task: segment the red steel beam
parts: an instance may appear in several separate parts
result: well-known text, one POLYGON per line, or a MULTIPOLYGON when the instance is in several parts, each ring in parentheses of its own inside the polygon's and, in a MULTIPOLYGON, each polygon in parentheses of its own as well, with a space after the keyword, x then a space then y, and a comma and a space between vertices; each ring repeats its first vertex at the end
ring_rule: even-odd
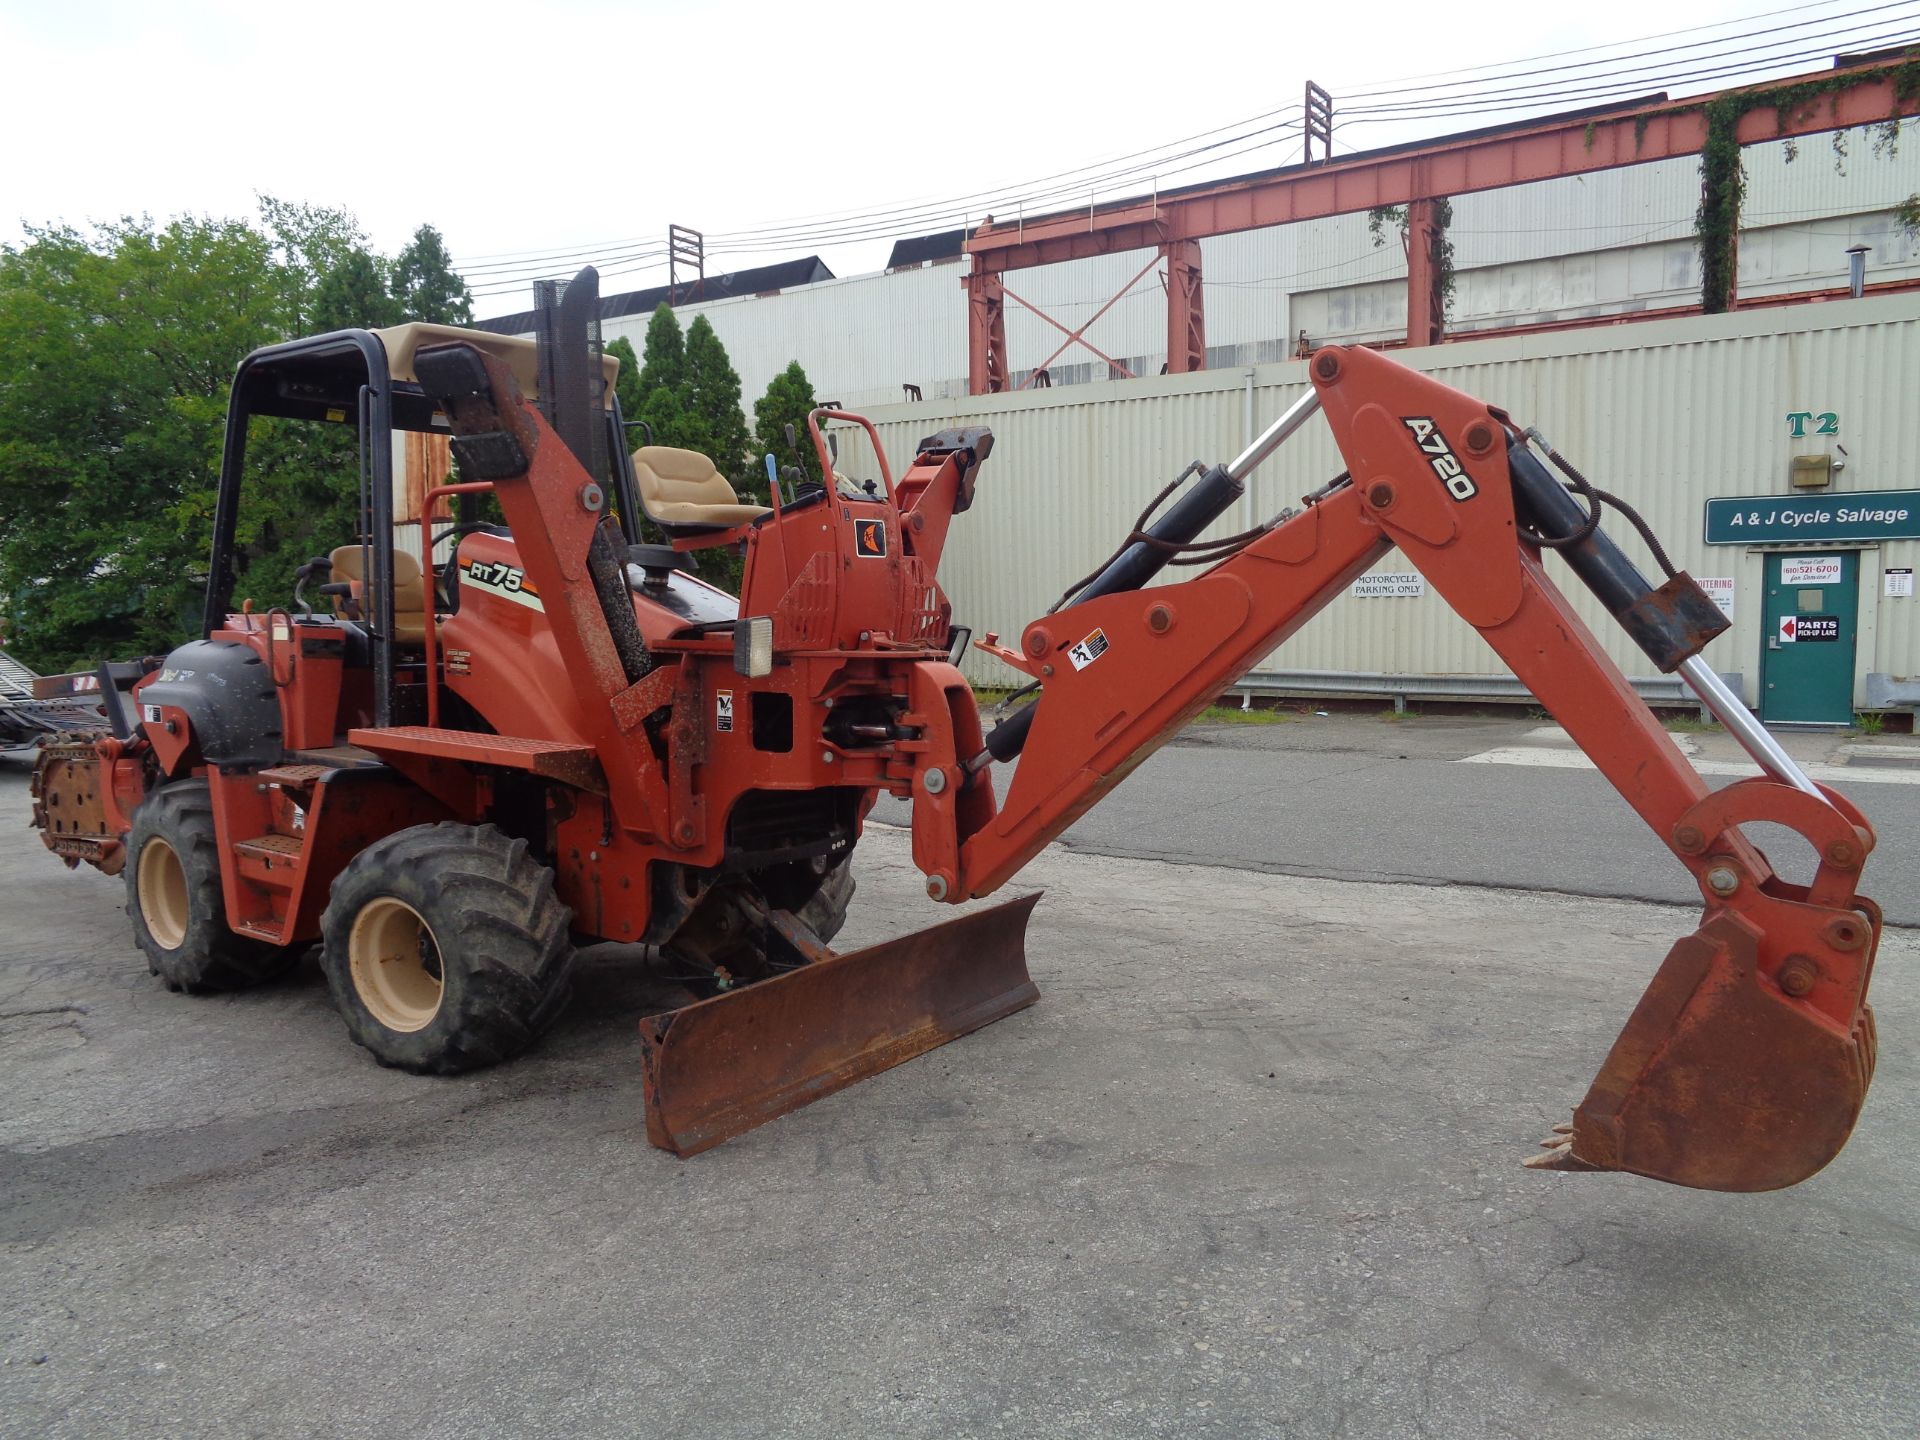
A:
MULTIPOLYGON (((1232 181, 1182 194, 1124 202, 1106 209, 1066 213, 996 229, 985 223, 965 244, 977 274, 1007 271, 1249 230, 1698 154, 1706 139, 1706 107, 1716 96, 1704 95, 1679 102, 1663 101, 1590 119, 1560 121, 1483 137, 1444 141, 1374 157, 1361 156, 1258 178, 1232 181)), ((1805 108, 1778 115, 1770 105, 1748 111, 1736 133, 1742 145, 1838 130, 1920 113, 1920 96, 1898 96, 1893 63, 1863 70, 1855 83, 1820 96, 1805 108)), ((1832 82, 1832 70, 1737 89, 1763 93, 1806 82, 1832 82)))

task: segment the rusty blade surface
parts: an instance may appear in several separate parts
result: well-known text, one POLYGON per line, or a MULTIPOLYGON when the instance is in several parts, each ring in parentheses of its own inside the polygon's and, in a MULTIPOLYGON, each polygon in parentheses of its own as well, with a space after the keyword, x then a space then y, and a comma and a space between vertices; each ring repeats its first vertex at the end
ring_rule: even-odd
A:
POLYGON ((1018 1011, 1039 998, 1024 958, 1025 927, 1039 893, 988 909, 976 911, 911 935, 833 957, 741 990, 643 1020, 640 1025, 648 1135, 653 1144, 686 1157, 1018 1011))
POLYGON ((1741 1192, 1780 1189, 1810 1177, 1836 1156, 1852 1132, 1872 1078, 1877 1050, 1873 1014, 1863 998, 1872 949, 1867 950, 1846 1022, 1785 991, 1762 971, 1757 934, 1731 917, 1722 915, 1674 945, 1623 1030, 1569 1127, 1558 1127, 1545 1152, 1526 1161, 1531 1168, 1624 1171, 1694 1188, 1741 1192))

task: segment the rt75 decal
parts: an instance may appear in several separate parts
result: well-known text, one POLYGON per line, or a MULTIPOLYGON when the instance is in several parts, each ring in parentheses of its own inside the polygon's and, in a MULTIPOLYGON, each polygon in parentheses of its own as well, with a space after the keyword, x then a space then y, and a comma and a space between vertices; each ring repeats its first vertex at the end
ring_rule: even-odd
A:
POLYGON ((460 563, 464 583, 484 589, 504 598, 536 610, 544 610, 536 588, 526 577, 523 568, 496 561, 462 559, 460 563))
POLYGON ((1465 501, 1477 494, 1477 487, 1453 452, 1434 420, 1429 417, 1403 417, 1403 424, 1409 429, 1417 446, 1428 459, 1433 471, 1456 501, 1465 501))

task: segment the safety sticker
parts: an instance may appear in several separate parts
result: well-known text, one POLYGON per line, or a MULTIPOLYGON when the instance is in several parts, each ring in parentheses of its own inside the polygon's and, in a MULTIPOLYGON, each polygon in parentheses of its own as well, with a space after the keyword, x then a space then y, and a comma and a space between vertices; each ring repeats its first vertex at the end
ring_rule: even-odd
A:
POLYGON ((471 671, 471 651, 464 649, 446 649, 443 653, 446 672, 451 675, 469 675, 471 671))
POLYGON ((733 692, 729 690, 718 690, 715 695, 716 711, 716 730, 720 732, 732 732, 734 728, 734 709, 733 692))
POLYGON ((463 583, 467 583, 529 608, 544 611, 536 586, 527 578, 523 568, 496 561, 462 559, 460 563, 463 583))
POLYGON ((142 707, 144 720, 149 723, 161 723, 164 719, 161 705, 147 704, 142 707))
POLYGON ((877 519, 855 520, 855 546, 857 555, 869 558, 884 558, 886 554, 886 532, 884 522, 877 519))
POLYGON ((1107 652, 1110 643, 1102 630, 1097 628, 1084 638, 1068 648, 1068 656, 1076 671, 1083 670, 1107 652))

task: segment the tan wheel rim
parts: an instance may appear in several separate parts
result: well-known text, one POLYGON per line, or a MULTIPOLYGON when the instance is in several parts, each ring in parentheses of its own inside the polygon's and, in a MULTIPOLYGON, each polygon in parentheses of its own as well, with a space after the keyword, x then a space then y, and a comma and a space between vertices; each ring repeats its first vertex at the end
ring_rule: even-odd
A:
POLYGON ((142 921, 153 940, 165 950, 177 950, 185 940, 190 914, 189 893, 182 863, 173 847, 161 838, 151 838, 142 846, 137 871, 137 895, 142 921))
POLYGON ((407 1034, 425 1028, 437 1014, 443 995, 443 972, 439 948, 429 926, 409 905, 390 897, 380 897, 363 906, 353 923, 348 941, 350 975, 357 995, 375 1019, 390 1030, 407 1034))

